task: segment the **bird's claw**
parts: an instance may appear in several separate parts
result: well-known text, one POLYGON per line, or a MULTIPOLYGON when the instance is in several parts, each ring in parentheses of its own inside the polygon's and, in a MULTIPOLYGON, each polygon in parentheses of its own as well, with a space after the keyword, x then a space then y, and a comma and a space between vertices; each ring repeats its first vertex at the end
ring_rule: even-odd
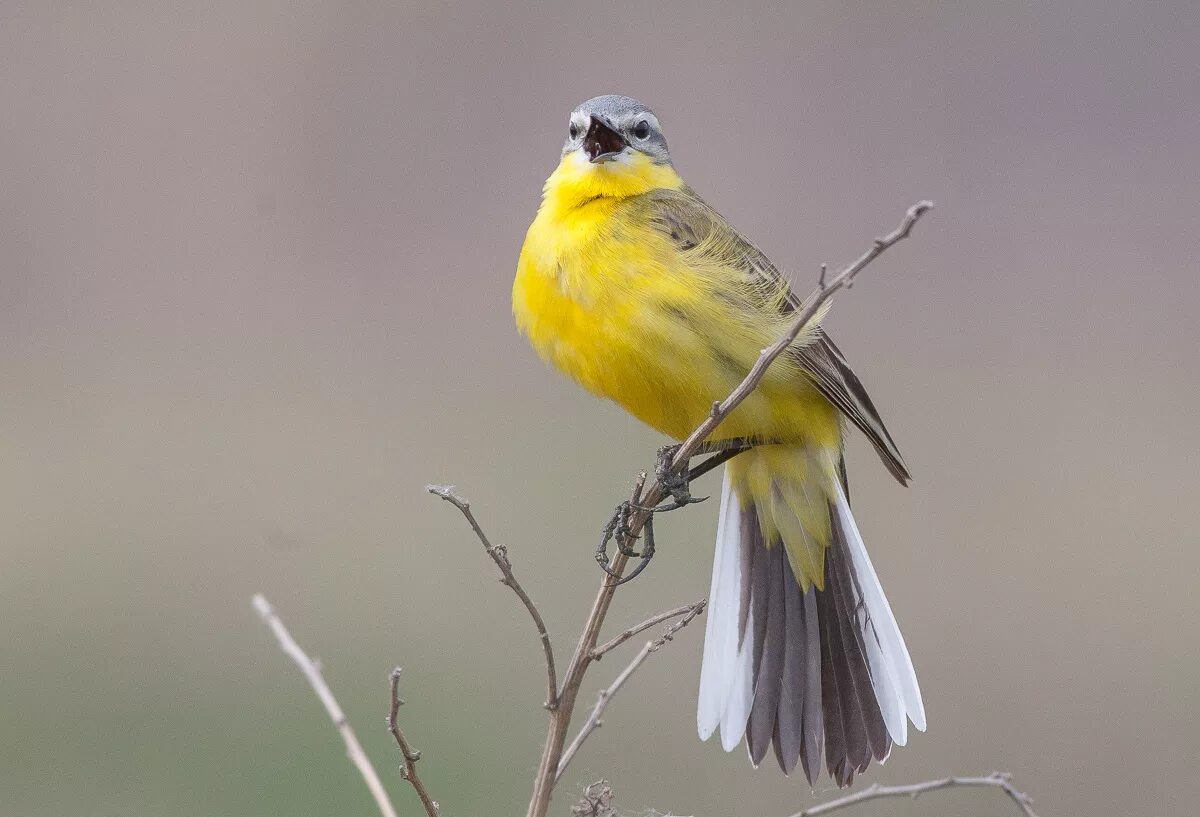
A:
POLYGON ((690 493, 690 482, 687 469, 677 473, 673 468, 674 458, 681 446, 677 444, 659 448, 656 469, 656 478, 671 500, 654 508, 653 512, 662 513, 672 511, 707 500, 709 497, 693 497, 690 493))
POLYGON ((613 515, 603 528, 601 541, 594 557, 603 570, 616 580, 614 584, 622 584, 633 579, 647 567, 655 552, 653 532, 653 511, 651 511, 643 526, 645 542, 641 552, 634 550, 631 542, 636 541, 629 528, 628 522, 631 511, 640 509, 627 500, 616 507, 613 515), (624 576, 610 567, 606 545, 615 538, 619 554, 629 558, 637 558, 641 561, 629 574, 624 576))

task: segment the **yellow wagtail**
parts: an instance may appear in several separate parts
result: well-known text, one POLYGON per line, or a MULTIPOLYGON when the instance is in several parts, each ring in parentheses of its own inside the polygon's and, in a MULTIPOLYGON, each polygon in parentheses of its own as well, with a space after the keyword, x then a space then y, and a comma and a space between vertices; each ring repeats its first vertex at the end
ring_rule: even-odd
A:
MULTIPOLYGON (((828 772, 842 786, 907 739, 907 721, 924 730, 924 708, 910 657, 849 509, 842 448, 844 419, 865 432, 891 473, 904 485, 910 474, 868 394, 819 322, 819 315, 791 348, 772 365, 758 389, 719 426, 712 440, 754 439, 764 443, 730 460, 725 470, 696 719, 702 740, 719 728, 727 752, 745 738, 752 763, 759 764, 771 745, 785 774, 800 762, 810 783, 818 776, 823 745, 828 772)), ((522 248, 513 290, 515 321, 541 356, 599 396, 611 399, 651 426, 680 441, 745 377, 762 350, 784 333, 799 302, 770 260, 693 191, 673 168, 659 120, 643 103, 609 94, 588 100, 571 113, 560 163, 545 183, 543 200, 522 248)))

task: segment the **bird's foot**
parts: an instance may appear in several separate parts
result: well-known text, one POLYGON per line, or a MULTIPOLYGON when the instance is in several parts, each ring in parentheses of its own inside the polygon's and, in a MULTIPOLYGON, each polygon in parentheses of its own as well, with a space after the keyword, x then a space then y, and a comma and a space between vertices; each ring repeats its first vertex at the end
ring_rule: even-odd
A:
POLYGON ((602 531, 602 538, 595 552, 595 559, 602 569, 620 584, 631 580, 645 569, 655 554, 653 526, 654 515, 675 510, 707 500, 710 497, 693 497, 690 492, 690 481, 753 446, 753 442, 746 439, 732 439, 702 444, 695 453, 699 455, 715 455, 694 468, 677 471, 672 467, 680 445, 669 445, 659 449, 656 467, 656 477, 668 499, 655 507, 645 507, 626 501, 617 506, 602 531), (608 546, 614 539, 619 554, 630 559, 640 559, 638 565, 628 574, 623 576, 611 567, 608 546), (638 538, 630 529, 630 518, 634 512, 646 513, 643 526, 644 542, 641 552, 634 549, 634 544, 638 538))
POLYGON ((656 513, 668 512, 707 500, 709 497, 693 497, 690 492, 690 477, 687 467, 680 472, 676 472, 673 467, 674 458, 681 445, 677 444, 665 446, 659 449, 656 467, 656 478, 671 499, 651 509, 656 513))
POLYGON ((645 535, 643 549, 639 552, 633 549, 633 543, 636 539, 629 527, 629 516, 635 510, 639 510, 629 500, 618 505, 609 521, 605 525, 602 531, 602 539, 596 550, 595 559, 603 570, 616 580, 615 584, 622 584, 631 580, 641 573, 648 565, 655 553, 655 545, 653 531, 653 510, 647 517, 642 529, 645 535), (623 576, 617 571, 610 567, 607 546, 615 538, 618 553, 628 558, 638 558, 641 562, 628 574, 623 576))

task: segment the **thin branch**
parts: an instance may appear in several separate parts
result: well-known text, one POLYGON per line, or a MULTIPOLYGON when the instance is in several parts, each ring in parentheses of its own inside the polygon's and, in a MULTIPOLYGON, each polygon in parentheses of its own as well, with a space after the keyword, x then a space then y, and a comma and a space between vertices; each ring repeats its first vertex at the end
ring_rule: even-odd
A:
MULTIPOLYGON (((600 692, 596 703, 580 731, 564 751, 558 765, 555 777, 557 782, 579 749, 590 735, 602 725, 602 716, 609 702, 648 657, 674 638, 675 634, 702 613, 706 605, 703 600, 689 607, 681 608, 685 615, 666 629, 660 637, 647 642, 634 658, 621 672, 608 687, 600 692)), ((659 619, 645 626, 638 625, 641 631, 665 619, 659 619)), ((603 653, 599 650, 595 650, 592 654, 603 653)), ((671 611, 677 614, 681 611, 671 611)))
POLYGON ((950 777, 908 785, 886 786, 875 784, 859 792, 824 803, 796 813, 790 817, 816 817, 866 801, 885 798, 906 797, 913 799, 924 793, 950 788, 989 787, 1001 789, 1017 806, 1025 817, 1037 817, 1032 808, 1032 798, 1014 787, 1009 773, 995 772, 981 777, 950 777))
POLYGON ((693 618, 704 610, 707 601, 703 599, 694 603, 663 612, 625 630, 617 636, 594 649, 591 654, 592 660, 598 660, 604 655, 642 632, 658 624, 694 612, 693 618))
POLYGON ((532 618, 538 633, 544 653, 547 678, 547 695, 545 707, 552 711, 558 707, 559 697, 555 659, 550 637, 541 614, 536 606, 514 575, 510 558, 504 545, 493 545, 471 512, 469 501, 455 493, 453 486, 427 485, 426 490, 457 507, 475 532, 489 557, 495 562, 502 575, 501 582, 514 591, 532 618))
POLYGON ((363 778, 383 817, 398 817, 378 775, 358 740, 344 713, 324 679, 319 664, 308 656, 297 644, 272 606, 262 594, 256 594, 252 600, 253 607, 275 636, 283 652, 292 659, 304 675, 320 700, 345 743, 347 754, 363 778))
POLYGON ((401 776, 411 784, 423 804, 427 817, 440 817, 440 806, 429 794, 417 773, 416 764, 422 754, 413 748, 406 739, 398 723, 398 709, 404 703, 399 696, 399 682, 402 671, 400 667, 395 667, 390 674, 390 707, 387 721, 388 727, 403 755, 404 764, 400 770, 401 776))

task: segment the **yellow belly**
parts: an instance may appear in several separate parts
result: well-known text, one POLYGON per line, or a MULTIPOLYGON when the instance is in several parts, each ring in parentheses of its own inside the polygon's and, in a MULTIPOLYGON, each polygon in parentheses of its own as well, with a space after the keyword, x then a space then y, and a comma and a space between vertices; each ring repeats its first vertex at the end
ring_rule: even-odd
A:
MULTIPOLYGON (((513 287, 513 308, 517 323, 539 354, 592 392, 612 400, 649 425, 676 439, 682 439, 744 378, 762 350, 780 335, 788 323, 782 316, 760 313, 735 297, 738 271, 701 268, 687 262, 657 230, 624 219, 619 202, 605 198, 560 212, 544 207, 528 232, 513 287)), ((723 423, 713 438, 751 437, 834 447, 841 443, 837 411, 810 384, 803 373, 787 359, 775 362, 761 386, 723 423)))

